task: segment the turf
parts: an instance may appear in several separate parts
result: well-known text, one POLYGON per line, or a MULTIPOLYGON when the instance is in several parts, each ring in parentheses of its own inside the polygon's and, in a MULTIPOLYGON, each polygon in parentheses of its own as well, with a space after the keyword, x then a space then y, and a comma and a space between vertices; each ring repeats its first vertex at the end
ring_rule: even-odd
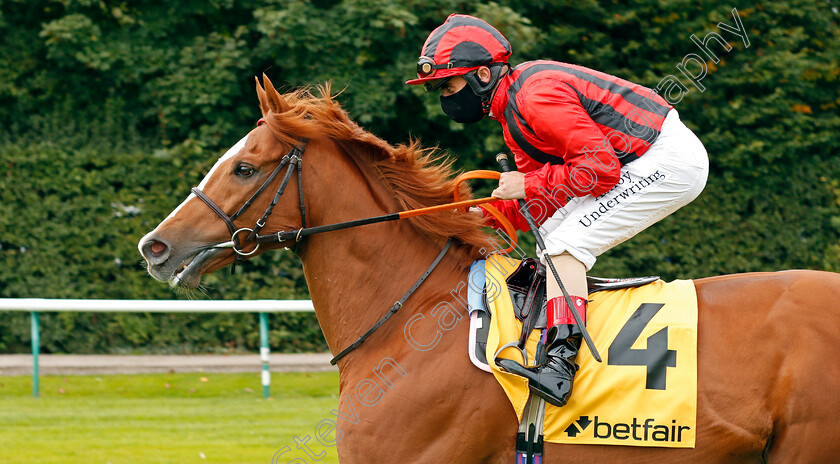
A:
POLYGON ((73 376, 41 376, 41 398, 32 398, 31 377, 0 377, 0 463, 95 463, 110 464, 183 463, 338 463, 335 447, 317 442, 316 427, 323 419, 336 419, 330 412, 338 406, 338 373, 272 373, 271 398, 263 400, 259 374, 184 374, 73 376), (287 452, 275 456, 282 447, 290 448, 287 452))

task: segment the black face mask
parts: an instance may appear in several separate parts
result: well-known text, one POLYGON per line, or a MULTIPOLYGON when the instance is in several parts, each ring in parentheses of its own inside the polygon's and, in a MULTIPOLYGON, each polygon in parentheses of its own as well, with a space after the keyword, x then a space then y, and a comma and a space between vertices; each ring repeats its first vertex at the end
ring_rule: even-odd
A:
POLYGON ((441 95, 440 100, 442 109, 444 113, 456 122, 467 124, 475 123, 481 120, 485 115, 482 105, 482 99, 473 92, 469 85, 465 85, 460 91, 448 96, 441 95))

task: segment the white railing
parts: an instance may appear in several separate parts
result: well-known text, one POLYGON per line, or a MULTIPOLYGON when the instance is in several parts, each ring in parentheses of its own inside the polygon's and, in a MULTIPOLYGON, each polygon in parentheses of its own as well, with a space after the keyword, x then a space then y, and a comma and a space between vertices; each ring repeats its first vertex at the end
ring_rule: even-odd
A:
POLYGON ((259 326, 261 343, 260 354, 262 365, 262 381, 264 397, 268 398, 270 385, 268 325, 268 312, 313 312, 314 308, 310 300, 241 300, 221 301, 199 300, 121 300, 99 299, 48 299, 34 298, 6 299, 0 298, 0 311, 25 311, 31 313, 32 352, 33 358, 33 397, 39 397, 39 378, 38 359, 40 351, 40 330, 39 313, 71 311, 78 312, 162 312, 167 313, 190 312, 236 312, 259 313, 259 326))
POLYGON ((246 312, 250 313, 259 312, 276 312, 315 311, 311 300, 238 300, 228 301, 206 300, 124 300, 102 299, 46 299, 36 298, 4 299, 0 298, 0 311, 33 311, 44 312, 65 311, 96 312, 246 312))

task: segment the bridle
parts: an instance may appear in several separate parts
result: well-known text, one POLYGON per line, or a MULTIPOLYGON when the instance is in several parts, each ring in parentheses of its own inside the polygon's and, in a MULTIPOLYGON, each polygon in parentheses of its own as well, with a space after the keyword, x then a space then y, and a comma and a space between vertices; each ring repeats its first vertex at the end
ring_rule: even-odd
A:
MULTIPOLYGON (((296 249, 304 232, 309 232, 305 235, 357 226, 385 220, 399 219, 399 213, 336 224, 306 228, 306 218, 302 184, 302 166, 301 159, 305 150, 306 140, 299 146, 295 146, 283 157, 278 165, 255 193, 232 215, 228 216, 222 209, 197 187, 192 188, 192 192, 225 222, 231 234, 231 241, 217 244, 209 248, 231 248, 236 254, 236 262, 243 261, 258 250, 261 243, 294 240, 296 249), (296 231, 283 231, 261 236, 259 234, 285 190, 292 176, 293 170, 297 172, 301 219, 301 228, 296 231), (237 228, 233 221, 246 211, 252 204, 268 187, 284 167, 288 167, 274 197, 254 226, 237 228), (256 245, 254 249, 246 251, 242 248, 238 238, 241 232, 249 232, 248 240, 256 240, 256 245)), ((406 301, 428 277, 437 266, 453 244, 451 237, 434 261, 414 284, 390 309, 387 313, 353 343, 340 352, 330 361, 332 365, 359 346, 403 306, 406 301)))
MULTIPOLYGON (((266 223, 285 190, 295 170, 297 174, 301 222, 301 231, 306 227, 306 215, 302 184, 302 156, 305 150, 306 140, 299 146, 293 146, 289 152, 283 157, 277 166, 261 186, 234 214, 229 216, 201 190, 196 187, 192 188, 192 193, 201 200, 216 214, 225 222, 231 234, 231 240, 213 246, 210 248, 230 248, 236 253, 236 261, 244 261, 246 257, 253 255, 259 248, 260 244, 259 240, 250 252, 243 249, 239 240, 240 233, 245 232, 249 233, 247 240, 255 240, 266 223), (268 187, 284 167, 288 167, 274 197, 253 227, 236 227, 234 220, 246 211, 253 203, 268 187)), ((274 233, 269 236, 274 237, 274 233)))

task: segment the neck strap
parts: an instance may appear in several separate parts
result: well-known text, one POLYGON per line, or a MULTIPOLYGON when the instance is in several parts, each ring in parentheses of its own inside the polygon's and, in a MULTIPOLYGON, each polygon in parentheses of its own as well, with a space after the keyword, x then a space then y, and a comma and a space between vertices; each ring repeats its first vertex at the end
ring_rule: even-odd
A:
POLYGON ((403 306, 405 302, 419 287, 428 277, 437 266, 450 248, 453 240, 449 239, 439 254, 427 269, 408 291, 392 306, 388 312, 367 331, 349 346, 337 354, 329 363, 334 366, 338 361, 360 345, 378 329, 403 306))

